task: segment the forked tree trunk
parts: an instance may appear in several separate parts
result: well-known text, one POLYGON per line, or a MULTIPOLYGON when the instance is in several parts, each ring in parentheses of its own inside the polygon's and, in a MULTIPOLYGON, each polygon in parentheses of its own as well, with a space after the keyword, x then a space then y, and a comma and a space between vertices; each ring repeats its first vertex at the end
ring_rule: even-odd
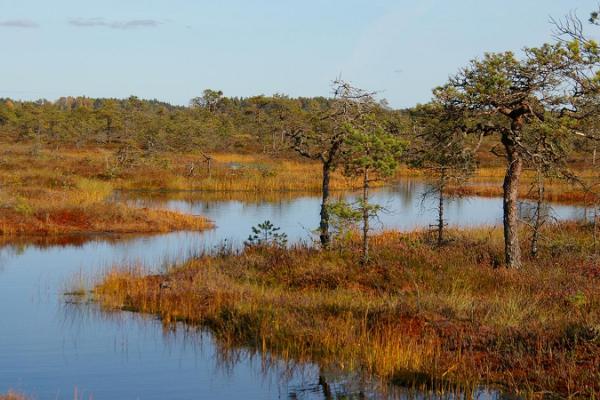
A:
POLYGON ((519 241, 518 236, 518 187, 523 165, 523 160, 512 138, 504 135, 502 141, 506 149, 507 163, 507 168, 503 186, 503 217, 505 248, 505 261, 508 268, 521 268, 521 258, 519 241))
POLYGON ((322 178, 322 198, 320 214, 320 222, 319 226, 320 236, 320 240, 322 248, 328 248, 330 243, 329 224, 329 212, 328 207, 329 195, 330 173, 331 167, 329 163, 323 163, 322 178))
POLYGON ((370 227, 369 226, 369 208, 368 204, 369 200, 369 172, 366 168, 364 172, 363 189, 363 214, 362 247, 362 259, 361 261, 363 265, 368 263, 369 257, 369 240, 368 235, 370 227))

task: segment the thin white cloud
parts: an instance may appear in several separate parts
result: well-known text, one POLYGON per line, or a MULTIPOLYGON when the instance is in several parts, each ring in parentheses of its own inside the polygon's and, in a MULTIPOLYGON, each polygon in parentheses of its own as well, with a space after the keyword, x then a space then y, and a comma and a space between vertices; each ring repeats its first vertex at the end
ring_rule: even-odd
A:
POLYGON ((0 27, 9 28, 30 28, 28 29, 34 28, 38 28, 39 24, 35 22, 30 20, 20 19, 17 19, 13 20, 0 20, 0 27))
POLYGON ((69 25, 80 28, 105 27, 103 28, 126 30, 144 28, 154 28, 159 26, 162 22, 151 19, 139 19, 123 20, 119 21, 115 20, 107 20, 103 18, 73 18, 68 20, 69 25))

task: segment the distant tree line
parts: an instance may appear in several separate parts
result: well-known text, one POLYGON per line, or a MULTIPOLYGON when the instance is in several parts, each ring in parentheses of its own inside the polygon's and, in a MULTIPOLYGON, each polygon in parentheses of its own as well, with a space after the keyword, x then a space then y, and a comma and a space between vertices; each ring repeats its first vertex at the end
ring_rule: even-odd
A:
MULTIPOLYGON (((198 149, 205 152, 228 151, 276 154, 292 154, 289 140, 295 128, 317 123, 316 118, 334 107, 334 101, 325 97, 303 98, 291 98, 284 95, 244 97, 225 97, 221 91, 205 90, 201 96, 191 100, 189 106, 177 106, 156 100, 143 100, 133 96, 126 99, 99 99, 84 97, 64 97, 57 100, 18 101, 9 99, 0 99, 0 137, 16 141, 36 141, 47 143, 80 146, 90 145, 131 146, 146 151, 188 151, 198 149)), ((390 109, 380 104, 377 115, 390 129, 399 132, 408 120, 404 112, 390 109)))

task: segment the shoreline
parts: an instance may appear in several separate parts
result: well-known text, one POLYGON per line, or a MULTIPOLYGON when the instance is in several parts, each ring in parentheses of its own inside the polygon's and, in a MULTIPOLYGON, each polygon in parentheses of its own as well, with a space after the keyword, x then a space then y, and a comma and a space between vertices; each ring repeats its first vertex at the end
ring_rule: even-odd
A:
POLYGON ((208 328, 229 346, 246 346, 280 356, 359 371, 387 382, 406 384, 420 375, 433 385, 449 382, 470 386, 495 382, 511 392, 528 393, 546 391, 572 396, 577 389, 583 398, 600 392, 598 369, 593 366, 600 362, 600 344, 595 341, 593 320, 599 311, 595 306, 600 299, 600 262, 591 260, 590 236, 579 225, 567 222, 547 228, 568 243, 558 254, 551 246, 542 248, 540 259, 527 259, 522 271, 497 269, 501 258, 501 233, 497 228, 492 234, 486 229, 451 230, 453 240, 440 249, 434 247, 424 232, 385 232, 374 236, 372 242, 373 264, 363 269, 355 253, 356 242, 346 243, 344 250, 319 251, 309 246, 297 246, 289 249, 257 248, 234 254, 225 253, 196 258, 182 264, 172 265, 165 274, 151 275, 127 266, 108 272, 92 291, 91 297, 107 312, 126 310, 155 315, 168 327, 177 322, 208 328))
POLYGON ((0 238, 21 238, 54 237, 74 235, 133 234, 141 234, 164 233, 178 231, 198 231, 210 229, 214 226, 213 222, 201 216, 191 215, 175 211, 162 209, 148 209, 128 207, 123 205, 104 204, 94 206, 91 211, 84 208, 70 208, 56 209, 24 215, 14 212, 0 211, 0 238))

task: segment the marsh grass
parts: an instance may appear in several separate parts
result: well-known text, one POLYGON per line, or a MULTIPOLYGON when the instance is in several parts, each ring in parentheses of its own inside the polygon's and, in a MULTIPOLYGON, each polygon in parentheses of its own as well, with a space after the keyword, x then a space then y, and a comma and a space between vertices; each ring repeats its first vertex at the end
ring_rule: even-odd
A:
POLYGON ((60 204, 48 205, 26 214, 4 210, 0 210, 0 235, 8 236, 23 235, 62 235, 85 234, 112 233, 124 234, 129 233, 151 233, 168 232, 178 230, 200 230, 212 228, 212 223, 204 218, 167 210, 151 209, 139 209, 126 206, 122 204, 98 203, 93 206, 69 206, 60 204))
POLYGON ((4 395, 1 395, 0 393, 0 400, 27 400, 27 396, 26 398, 25 396, 11 391, 4 395))
MULTIPOLYGON (((135 209, 110 201, 115 190, 197 190, 207 193, 241 193, 240 197, 262 197, 284 193, 315 193, 321 190, 321 172, 319 164, 285 159, 274 159, 267 155, 214 154, 210 170, 200 161, 204 158, 193 152, 182 154, 169 152, 138 156, 126 162, 119 161, 118 150, 107 146, 90 148, 66 148, 56 151, 41 147, 34 154, 28 144, 3 144, 3 150, 0 154, 0 234, 5 236, 89 233, 109 232, 116 233, 145 233, 187 229, 202 229, 209 226, 197 218, 173 213, 135 209), (192 174, 189 167, 195 165, 192 174)), ((549 200, 582 201, 583 193, 565 185, 558 185, 556 190, 548 188, 549 200)), ((458 189, 461 194, 474 194, 488 196, 500 196, 500 186, 476 185, 458 189)), ((360 183, 335 172, 331 184, 331 190, 343 190, 358 187, 360 183)), ((474 180, 493 180, 503 175, 502 168, 481 168, 474 180)), ((395 178, 423 175, 418 171, 400 167, 395 178)))
MULTIPOLYGON (((33 397, 27 396, 10 390, 7 394, 3 395, 0 394, 0 400, 25 400, 36 399, 33 397)), ((94 397, 91 395, 85 395, 80 393, 76 387, 73 392, 73 400, 93 400, 94 397)))
POLYGON ((75 204, 84 205, 91 205, 103 202, 110 197, 114 190, 114 189, 111 183, 87 178, 77 178, 75 181, 75 191, 68 199, 75 204))
MULTIPOLYGON (((563 182, 553 182, 546 185, 545 192, 545 200, 549 202, 571 204, 587 204, 595 201, 596 197, 594 194, 587 193, 577 186, 563 182)), ((502 197, 503 191, 501 181, 494 185, 492 182, 480 183, 475 181, 471 183, 460 187, 450 186, 445 190, 446 194, 459 197, 468 196, 493 197, 502 197)), ((531 181, 526 180, 520 185, 519 194, 519 199, 536 199, 537 192, 531 190, 531 181)))
POLYGON ((198 230, 210 228, 212 224, 204 218, 166 210, 146 209, 135 208, 111 201, 112 194, 119 182, 102 180, 96 174, 101 168, 102 158, 107 155, 106 151, 92 152, 79 150, 65 151, 58 155, 48 151, 43 151, 33 158, 24 146, 13 145, 6 148, 0 158, 0 178, 3 184, 0 190, 0 236, 29 235, 59 235, 83 233, 153 233, 177 230, 198 230))
MULTIPOLYGON (((544 193, 545 201, 569 204, 588 204, 596 202, 598 194, 587 192, 582 188, 582 184, 589 186, 599 180, 598 168, 585 164, 572 162, 571 168, 580 182, 578 183, 555 178, 546 180, 544 193)), ((449 186, 445 189, 448 195, 458 196, 502 197, 503 193, 502 184, 506 168, 500 167, 480 167, 465 185, 457 186, 449 186)), ((537 193, 535 189, 536 177, 535 171, 524 170, 519 188, 519 199, 537 199, 537 193)))
MULTIPOLYGON (((187 167, 197 159, 193 154, 178 155, 176 163, 170 162, 171 167, 158 169, 154 166, 143 163, 138 164, 123 172, 119 187, 125 189, 197 190, 212 192, 255 192, 262 193, 292 191, 316 192, 321 190, 321 170, 319 164, 311 162, 304 162, 281 159, 273 159, 266 156, 260 155, 215 154, 210 173, 201 165, 193 175, 189 175, 187 167)), ((345 177, 339 173, 335 173, 331 183, 331 190, 349 189, 359 187, 359 181, 345 177)))
MULTIPOLYGON (((139 157, 127 163, 118 162, 118 149, 102 148, 64 148, 59 152, 39 147, 34 154, 27 144, 5 144, 0 155, 0 235, 8 236, 25 235, 46 235, 88 233, 143 233, 205 229, 211 225, 205 219, 163 210, 138 209, 111 201, 112 194, 118 189, 151 190, 201 190, 205 192, 231 192, 262 194, 289 192, 317 192, 321 186, 319 164, 287 160, 271 159, 265 155, 215 154, 210 173, 199 160, 203 158, 193 152, 184 154, 162 153, 139 157), (189 165, 197 164, 193 174, 189 174, 189 165)), ((332 182, 332 190, 350 188, 354 183, 337 173, 332 182)))
POLYGON ((443 387, 453 385, 472 387, 483 384, 499 384, 508 389, 534 396, 545 393, 593 399, 600 391, 600 260, 591 253, 591 239, 587 227, 567 223, 548 228, 547 236, 557 238, 548 242, 537 260, 527 260, 522 270, 514 271, 497 268, 501 252, 501 231, 492 229, 479 229, 451 232, 452 240, 440 249, 435 248, 428 233, 383 233, 373 238, 373 261, 366 267, 360 267, 357 243, 350 242, 342 249, 323 252, 307 246, 297 246, 290 249, 262 248, 247 249, 241 254, 225 252, 211 256, 201 256, 182 264, 172 265, 161 275, 147 275, 144 270, 123 267, 107 272, 92 294, 105 310, 125 309, 158 315, 167 327, 178 322, 209 328, 226 347, 245 346, 287 359, 314 361, 322 365, 377 377, 386 382, 443 387))

